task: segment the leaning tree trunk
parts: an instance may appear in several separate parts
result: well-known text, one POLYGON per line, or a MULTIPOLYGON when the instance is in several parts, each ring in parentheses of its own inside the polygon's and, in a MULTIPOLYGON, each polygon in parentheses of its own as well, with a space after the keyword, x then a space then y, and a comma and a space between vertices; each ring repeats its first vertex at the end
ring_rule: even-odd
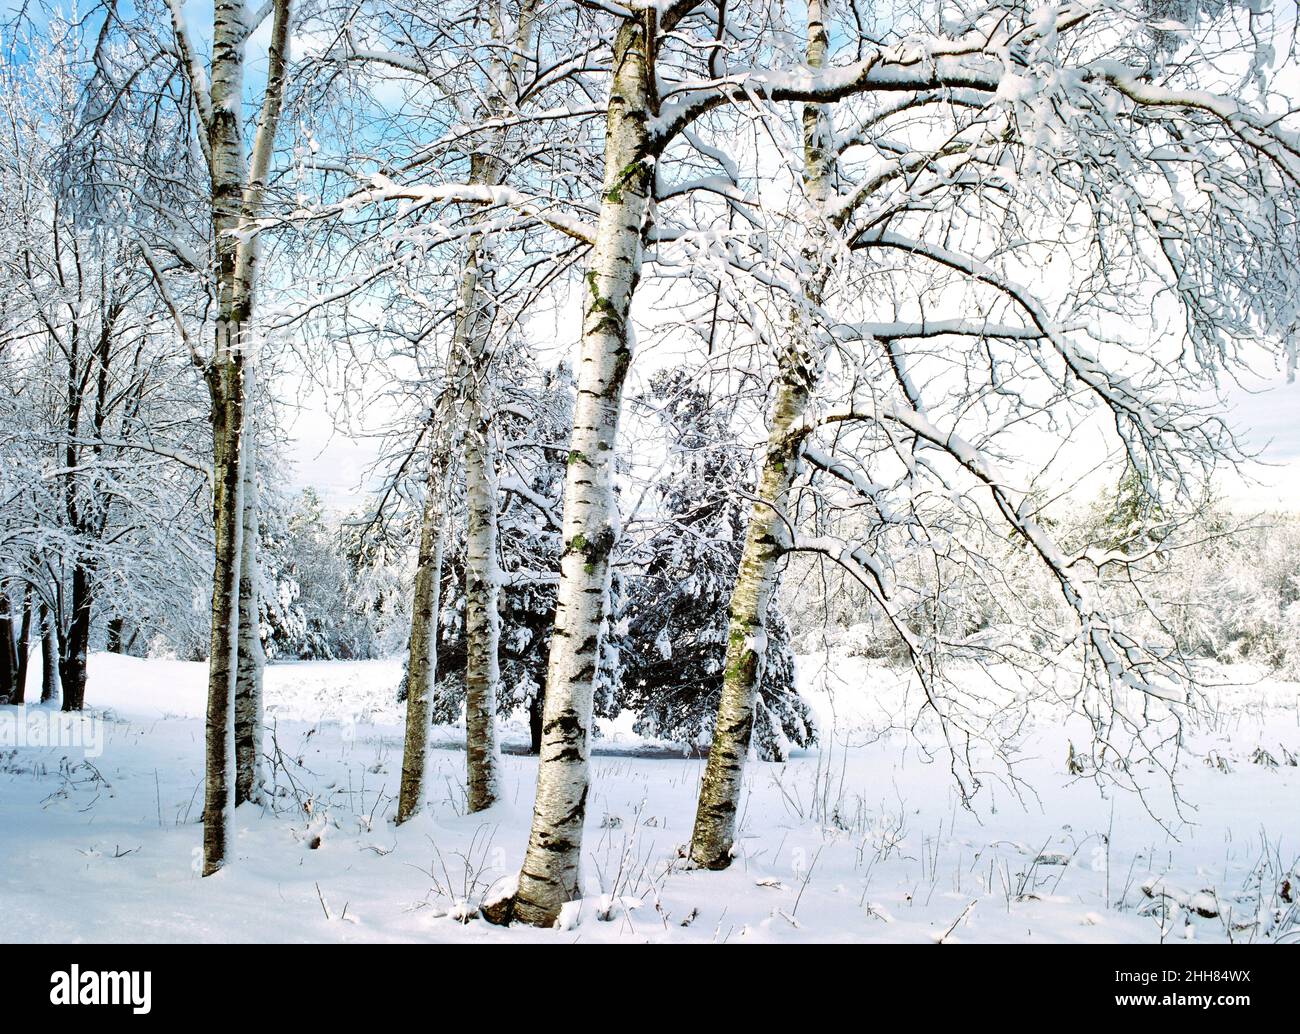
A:
MULTIPOLYGON (((234 736, 233 713, 238 655, 239 597, 243 519, 242 441, 245 428, 244 355, 247 308, 241 295, 238 236, 243 205, 244 147, 239 115, 243 90, 243 6, 219 2, 214 10, 211 88, 207 128, 211 175, 211 213, 218 308, 213 357, 207 369, 213 436, 213 500, 214 550, 208 692, 205 732, 205 789, 202 875, 207 876, 221 870, 226 858, 234 788, 234 736)), ((202 82, 191 86, 201 91, 202 82)))
POLYGON ((57 634, 53 616, 47 604, 42 602, 40 606, 39 614, 42 654, 42 674, 41 703, 51 703, 59 694, 58 660, 59 656, 57 634))
MULTIPOLYGON (((401 825, 419 811, 422 801, 429 727, 429 701, 435 685, 441 584, 446 525, 446 502, 448 489, 447 436, 441 421, 433 430, 429 477, 422 515, 420 544, 413 593, 412 620, 407 671, 407 710, 401 781, 396 822, 401 825)), ((439 406, 439 417, 446 417, 445 409, 439 406)))
POLYGON ((528 847, 515 895, 488 908, 488 918, 501 923, 515 919, 541 927, 554 924, 564 904, 580 895, 579 863, 588 787, 588 757, 594 690, 609 589, 609 557, 617 535, 617 507, 614 491, 614 454, 624 381, 633 352, 628 317, 641 266, 641 238, 655 169, 647 132, 651 98, 653 20, 649 15, 623 23, 614 44, 614 74, 608 106, 602 196, 595 243, 587 277, 587 298, 577 382, 573 432, 566 475, 563 520, 564 543, 555 622, 549 658, 534 814, 528 847))
POLYGON ((790 431, 808 406, 809 390, 801 379, 793 377, 781 384, 762 470, 731 601, 726 659, 718 713, 705 773, 701 786, 689 856, 696 865, 718 870, 730 864, 744 763, 750 746, 756 700, 762 680, 766 646, 766 618, 776 581, 776 565, 785 544, 786 508, 797 465, 799 438, 790 431))
MULTIPOLYGON (((755 710, 767 647, 766 620, 778 573, 777 563, 787 543, 787 507, 803 439, 802 423, 822 364, 816 348, 805 337, 816 338, 815 320, 794 314, 790 340, 778 359, 781 371, 766 450, 731 601, 723 683, 708 761, 701 785, 689 854, 693 864, 712 869, 724 869, 731 863, 745 762, 750 748, 755 710)), ((806 104, 803 113, 805 163, 804 186, 809 199, 824 220, 831 195, 834 149, 829 110, 826 105, 806 104)), ((819 306, 835 253, 816 220, 802 253, 806 309, 819 306)), ((807 64, 816 70, 824 65, 828 42, 819 0, 809 0, 807 64)))
POLYGON ((265 656, 261 640, 259 607, 260 571, 258 557, 259 522, 254 436, 250 426, 244 434, 242 524, 240 557, 238 649, 234 704, 235 762, 235 806, 257 799, 261 784, 263 705, 263 674, 265 656))

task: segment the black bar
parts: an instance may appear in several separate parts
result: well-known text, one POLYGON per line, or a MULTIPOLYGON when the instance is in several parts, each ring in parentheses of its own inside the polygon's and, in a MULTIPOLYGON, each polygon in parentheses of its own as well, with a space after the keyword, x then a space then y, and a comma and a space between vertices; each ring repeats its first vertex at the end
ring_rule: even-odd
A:
POLYGON ((354 1020, 374 1027, 397 1021, 392 1009, 430 1009, 429 1022, 452 1022, 461 1008, 486 1008, 494 1025, 509 1023, 511 1014, 543 1020, 562 995, 575 995, 565 1020, 620 1025, 652 1002, 667 1015, 710 1015, 712 1023, 728 1022, 717 1011, 732 1008, 756 1021, 862 1010, 857 1027, 879 1008, 904 1009, 920 1018, 1003 1019, 1012 1014, 1057 1026, 1142 1012, 1180 1021, 1201 1014, 1222 1025, 1248 1014, 1254 1022, 1271 1015, 1296 1017, 1297 957, 1274 946, 1037 946, 841 945, 779 947, 782 957, 699 960, 628 958, 621 945, 585 952, 575 971, 569 944, 557 934, 554 951, 510 952, 508 958, 482 960, 473 945, 155 945, 5 946, 0 968, 7 1017, 150 1023, 256 1024, 299 1022, 332 1030, 354 1020), (116 1004, 63 1004, 74 968, 88 995, 125 999, 116 1004), (139 1003, 143 982, 149 973, 147 1012, 139 1003), (99 974, 137 974, 133 984, 122 976, 103 981, 99 974))

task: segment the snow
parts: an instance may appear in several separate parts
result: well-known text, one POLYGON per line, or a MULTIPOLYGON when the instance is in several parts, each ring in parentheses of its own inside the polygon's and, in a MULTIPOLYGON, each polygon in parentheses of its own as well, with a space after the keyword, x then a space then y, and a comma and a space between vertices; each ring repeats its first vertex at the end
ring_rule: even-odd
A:
MULTIPOLYGON (((989 777, 972 813, 962 809, 932 728, 899 729, 914 686, 904 671, 839 653, 800 659, 801 683, 825 733, 820 749, 796 752, 786 765, 750 761, 736 862, 724 873, 691 870, 676 853, 689 836, 703 758, 656 749, 617 723, 595 742, 583 864, 587 898, 566 909, 555 930, 492 927, 477 917, 480 903, 509 894, 527 839, 537 762, 516 752, 527 737, 522 721, 504 726, 503 801, 485 813, 466 816, 460 729, 434 730, 426 809, 400 829, 389 821, 400 773, 401 709, 393 699, 401 661, 280 663, 266 669, 268 750, 274 757, 272 803, 236 812, 232 864, 211 879, 199 878, 204 665, 93 654, 87 695, 102 754, 78 747, 0 745, 0 941, 580 941, 1202 942, 1297 939, 1300 767, 1300 685, 1222 667, 1201 718, 1189 724, 1179 778, 1185 813, 1148 814, 1137 798, 1066 772, 1067 743, 1081 731, 1045 706, 1018 745, 1015 785, 989 777)), ((17 721, 18 709, 6 706, 0 736, 17 721)))

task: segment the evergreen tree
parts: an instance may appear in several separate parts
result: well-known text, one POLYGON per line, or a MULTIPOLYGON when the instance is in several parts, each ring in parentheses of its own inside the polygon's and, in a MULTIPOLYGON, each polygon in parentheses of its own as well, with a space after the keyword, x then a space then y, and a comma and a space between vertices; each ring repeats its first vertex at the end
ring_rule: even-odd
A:
MULTIPOLYGON (((542 697, 555 611, 555 576, 563 546, 558 525, 566 457, 566 435, 573 407, 573 378, 567 366, 531 376, 525 359, 513 356, 513 375, 502 389, 505 397, 498 416, 501 456, 498 540, 503 581, 499 594, 501 629, 499 644, 500 681, 497 702, 498 714, 505 717, 522 708, 529 713, 531 747, 535 753, 540 745, 542 697)), ((431 719, 439 724, 458 720, 465 701, 465 549, 464 522, 456 517, 462 506, 457 485, 451 507, 453 533, 448 536, 444 556, 439 623, 436 691, 431 703, 431 719)), ((406 698, 405 674, 398 692, 399 701, 406 698)))
MULTIPOLYGON (((754 481, 748 458, 731 432, 732 407, 710 397, 687 372, 664 371, 653 379, 645 401, 653 408, 666 433, 669 457, 656 490, 663 517, 656 531, 641 548, 640 573, 626 580, 626 600, 621 617, 623 669, 616 705, 637 714, 637 732, 692 744, 709 736, 715 718, 725 659, 730 591, 735 582, 749 508, 737 489, 754 481)), ((790 746, 808 746, 816 737, 808 706, 797 694, 789 628, 774 603, 767 620, 767 639, 753 737, 761 758, 784 761, 790 746)))

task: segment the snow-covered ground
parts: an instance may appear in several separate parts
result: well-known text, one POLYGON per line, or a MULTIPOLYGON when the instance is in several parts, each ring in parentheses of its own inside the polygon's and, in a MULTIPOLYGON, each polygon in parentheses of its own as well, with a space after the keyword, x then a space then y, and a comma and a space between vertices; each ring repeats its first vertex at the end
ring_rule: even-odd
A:
MULTIPOLYGON (((617 722, 596 745, 585 849, 587 893, 576 927, 562 931, 496 928, 469 917, 491 883, 517 871, 526 841, 536 761, 513 753, 504 758, 506 800, 485 814, 464 815, 464 758, 451 727, 435 736, 425 812, 398 830, 389 821, 400 772, 401 713, 393 698, 400 661, 282 664, 267 670, 267 750, 276 756, 274 805, 239 809, 233 862, 215 878, 199 879, 204 665, 97 655, 91 660, 87 718, 66 719, 40 708, 0 708, 0 941, 405 941, 409 940, 760 941, 1246 941, 1300 939, 1300 767, 1300 686, 1219 671, 1241 684, 1216 691, 1213 711, 1189 734, 1179 778, 1185 813, 1151 815, 1132 794, 1101 789, 1067 772, 1068 730, 1045 719, 1024 738, 1019 774, 1031 793, 990 778, 973 813, 962 808, 945 764, 922 756, 912 735, 874 732, 881 702, 899 699, 903 675, 856 658, 833 657, 835 698, 817 690, 822 660, 804 659, 801 672, 825 731, 822 747, 781 764, 750 764, 738 860, 724 873, 689 871, 676 855, 689 836, 702 759, 643 743, 617 722), (76 731, 83 747, 43 746, 34 741, 57 734, 65 745, 76 731)), ((509 727, 506 742, 523 742, 523 727, 509 727)))

